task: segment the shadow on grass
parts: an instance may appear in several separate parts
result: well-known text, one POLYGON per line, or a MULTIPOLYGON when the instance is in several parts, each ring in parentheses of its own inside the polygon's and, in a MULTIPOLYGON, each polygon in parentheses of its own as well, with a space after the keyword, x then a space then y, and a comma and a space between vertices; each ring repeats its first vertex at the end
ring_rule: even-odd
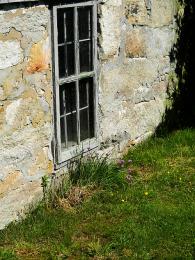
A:
POLYGON ((171 55, 171 60, 176 62, 176 70, 175 70, 178 83, 173 94, 171 96, 172 104, 171 108, 167 108, 164 116, 163 121, 159 126, 156 132, 157 136, 160 136, 164 133, 168 133, 174 130, 188 128, 195 128, 195 57, 195 39, 194 35, 195 17, 195 0, 178 0, 180 4, 184 4, 184 12, 182 17, 178 15, 177 19, 178 29, 178 39, 175 45, 172 50, 171 55))

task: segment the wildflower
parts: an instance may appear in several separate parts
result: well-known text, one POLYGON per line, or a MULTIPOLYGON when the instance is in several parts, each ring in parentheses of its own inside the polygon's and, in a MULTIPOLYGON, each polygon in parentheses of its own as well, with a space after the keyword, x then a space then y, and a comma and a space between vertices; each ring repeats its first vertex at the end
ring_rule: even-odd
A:
POLYGON ((122 198, 121 202, 125 202, 124 198, 123 200, 122 198))
POLYGON ((125 161, 123 160, 118 160, 117 164, 118 164, 119 167, 124 167, 125 161))
POLYGON ((148 196, 149 193, 147 192, 143 193, 146 195, 144 196, 148 196))
POLYGON ((128 168, 128 174, 131 174, 132 173, 132 169, 130 168, 128 168))
POLYGON ((180 176, 179 180, 181 181, 182 179, 180 176))
POLYGON ((129 173, 126 177, 127 182, 130 183, 132 182, 132 177, 129 173))
POLYGON ((132 163, 132 160, 128 160, 128 163, 132 163))

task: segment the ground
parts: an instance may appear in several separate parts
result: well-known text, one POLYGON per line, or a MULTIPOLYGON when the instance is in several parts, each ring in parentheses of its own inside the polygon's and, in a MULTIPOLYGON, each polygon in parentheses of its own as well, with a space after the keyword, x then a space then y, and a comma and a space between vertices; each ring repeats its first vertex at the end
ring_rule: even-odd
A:
MULTIPOLYGON (((84 187, 80 188, 76 187, 70 188, 75 192, 83 195, 77 200, 69 194, 65 199, 61 199, 56 208, 49 205, 41 205, 19 224, 13 224, 0 233, 0 259, 195 259, 195 140, 195 130, 188 129, 175 132, 162 138, 154 137, 130 151, 125 157, 110 168, 99 166, 102 171, 103 178, 92 177, 89 184, 86 176, 79 175, 83 181, 72 179, 72 183, 84 187), (105 178, 105 172, 109 172, 109 177, 105 178)), ((83 172, 88 172, 85 167, 83 172)))

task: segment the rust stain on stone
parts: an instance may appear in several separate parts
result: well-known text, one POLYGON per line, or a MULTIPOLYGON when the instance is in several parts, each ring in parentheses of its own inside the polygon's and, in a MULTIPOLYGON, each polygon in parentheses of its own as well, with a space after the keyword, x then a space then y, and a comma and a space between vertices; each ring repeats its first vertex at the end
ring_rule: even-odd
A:
POLYGON ((144 57, 146 54, 145 47, 145 43, 143 38, 142 37, 138 32, 134 31, 134 32, 127 35, 126 46, 125 45, 126 56, 131 58, 138 57, 144 57))
POLYGON ((47 70, 48 70, 49 66, 49 56, 48 49, 43 42, 44 41, 40 41, 39 43, 33 45, 30 52, 30 56, 27 68, 27 72, 31 74, 35 73, 36 72, 41 72, 47 70))

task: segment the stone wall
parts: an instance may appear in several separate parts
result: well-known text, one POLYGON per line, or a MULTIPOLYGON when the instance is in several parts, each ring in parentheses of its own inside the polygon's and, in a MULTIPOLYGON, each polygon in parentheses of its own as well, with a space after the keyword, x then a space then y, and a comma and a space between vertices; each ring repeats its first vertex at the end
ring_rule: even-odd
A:
POLYGON ((22 209, 40 195, 42 190, 41 185, 41 177, 45 175, 53 173, 53 165, 50 145, 53 134, 52 113, 52 90, 50 64, 50 53, 49 32, 50 28, 49 11, 45 5, 21 4, 7 5, 0 5, 0 110, 0 164, 1 168, 0 173, 0 229, 14 219, 18 218, 22 209))
POLYGON ((99 37, 100 51, 100 126, 102 146, 107 147, 114 144, 119 151, 123 150, 125 146, 133 142, 142 140, 154 132, 155 129, 162 119, 163 114, 165 110, 169 77, 170 72, 174 69, 174 65, 170 61, 170 54, 175 38, 175 24, 176 4, 176 0, 104 0, 100 6, 99 11, 99 21, 100 33, 99 37))
MULTIPOLYGON (((11 221, 19 218, 23 209, 42 195, 41 178, 45 175, 50 175, 54 172, 53 163, 53 156, 51 152, 51 144, 53 136, 53 110, 51 60, 50 33, 50 11, 46 5, 31 3, 24 4, 12 4, 0 5, 0 167, 0 229, 11 221)), ((153 132, 161 120, 164 112, 167 93, 169 74, 173 67, 170 61, 169 54, 175 38, 174 17, 176 11, 175 0, 104 0, 99 6, 99 33, 98 37, 99 47, 99 136, 101 148, 114 147, 116 152, 120 152, 130 143, 141 140, 153 132)))

